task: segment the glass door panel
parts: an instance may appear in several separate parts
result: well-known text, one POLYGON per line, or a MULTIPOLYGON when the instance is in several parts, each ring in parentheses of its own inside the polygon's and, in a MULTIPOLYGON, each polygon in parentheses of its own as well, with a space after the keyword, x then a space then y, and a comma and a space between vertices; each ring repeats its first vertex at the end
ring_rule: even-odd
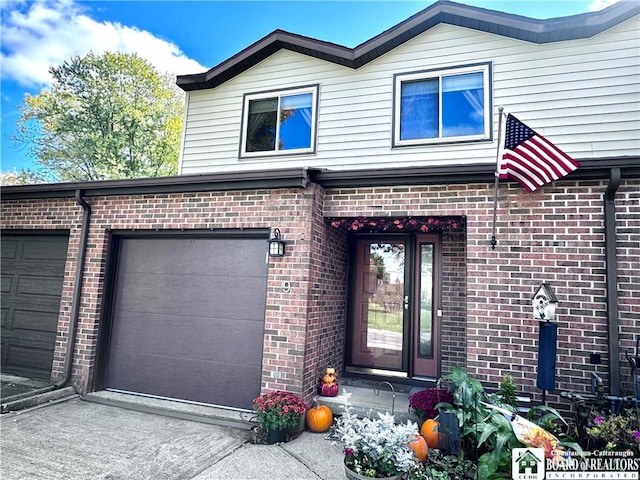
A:
POLYGON ((353 311, 352 364, 377 369, 401 369, 403 365, 404 316, 409 298, 405 296, 405 241, 383 241, 367 239, 357 240, 356 252, 355 281, 353 311))
POLYGON ((419 235, 416 244, 415 285, 413 290, 415 294, 415 306, 413 316, 414 345, 412 359, 412 375, 419 377, 438 377, 439 341, 438 322, 436 317, 437 307, 435 299, 438 298, 438 265, 436 251, 438 237, 430 235, 419 235))
POLYGON ((418 314, 419 347, 418 356, 421 358, 433 358, 433 254, 434 244, 421 244, 419 253, 420 257, 419 300, 420 307, 418 314))

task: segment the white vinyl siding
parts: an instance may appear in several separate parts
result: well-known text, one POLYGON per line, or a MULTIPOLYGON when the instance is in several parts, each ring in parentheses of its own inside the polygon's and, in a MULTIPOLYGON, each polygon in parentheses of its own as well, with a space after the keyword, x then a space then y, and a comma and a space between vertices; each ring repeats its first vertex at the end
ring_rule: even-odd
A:
POLYGON ((400 167, 434 165, 461 165, 495 163, 496 153, 497 105, 503 105, 506 113, 511 113, 577 159, 640 155, 640 30, 637 17, 593 38, 539 45, 474 30, 441 24, 409 41, 365 66, 355 70, 286 50, 280 50, 252 68, 214 89, 189 92, 187 117, 182 154, 182 174, 264 168, 305 167, 340 169, 400 167), (447 68, 484 62, 492 64, 493 139, 460 144, 439 144, 392 148, 392 100, 394 75, 424 70, 447 68), (247 93, 280 89, 286 86, 319 84, 316 153, 311 154, 239 160, 243 96, 247 93))

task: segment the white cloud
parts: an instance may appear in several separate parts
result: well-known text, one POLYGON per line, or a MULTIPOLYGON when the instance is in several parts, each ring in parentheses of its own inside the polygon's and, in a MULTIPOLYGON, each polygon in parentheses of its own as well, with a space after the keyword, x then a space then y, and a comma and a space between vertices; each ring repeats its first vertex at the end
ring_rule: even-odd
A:
POLYGON ((16 82, 25 87, 42 87, 48 85, 51 80, 48 70, 51 65, 59 65, 75 55, 84 55, 91 51, 98 54, 108 51, 117 51, 137 54, 146 59, 160 71, 183 74, 203 72, 207 69, 196 61, 186 57, 177 45, 155 36, 149 32, 118 23, 98 22, 87 15, 79 5, 70 0, 46 0, 37 2, 8 0, 2 0, 2 19, 0 36, 2 73, 2 77, 16 82))
MULTIPOLYGON (((621 0, 593 0, 591 4, 588 7, 588 11, 598 11, 610 6, 616 3, 621 0)), ((635 1, 637 0, 632 0, 635 1)))

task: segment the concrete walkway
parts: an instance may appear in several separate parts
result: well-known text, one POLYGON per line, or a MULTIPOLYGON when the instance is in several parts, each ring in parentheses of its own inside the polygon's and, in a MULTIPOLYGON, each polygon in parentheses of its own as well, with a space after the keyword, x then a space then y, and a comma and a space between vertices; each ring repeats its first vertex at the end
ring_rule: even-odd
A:
POLYGON ((114 406, 84 401, 76 396, 64 401, 47 406, 0 415, 0 477, 4 480, 32 479, 61 480, 121 479, 134 480, 191 479, 250 480, 254 479, 309 480, 345 480, 341 448, 321 434, 306 432, 291 442, 277 445, 257 445, 250 443, 251 434, 249 430, 211 424, 137 411, 114 406))

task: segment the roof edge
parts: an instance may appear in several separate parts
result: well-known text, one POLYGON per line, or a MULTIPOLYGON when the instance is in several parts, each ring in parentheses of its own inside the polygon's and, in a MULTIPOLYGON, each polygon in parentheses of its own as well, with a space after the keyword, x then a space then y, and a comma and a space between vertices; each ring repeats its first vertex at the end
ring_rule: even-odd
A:
MULTIPOLYGON (((459 184, 468 183, 493 183, 495 176, 495 163, 486 164, 455 166, 428 166, 393 168, 343 170, 311 169, 282 169, 150 178, 86 182, 6 186, 2 188, 2 200, 58 198, 73 198, 79 189, 84 197, 144 194, 158 194, 258 189, 305 188, 311 181, 325 188, 375 186, 459 184)), ((577 159, 581 165, 579 169, 571 173, 567 178, 577 180, 598 180, 609 179, 611 168, 620 168, 622 178, 640 178, 640 156, 634 157, 611 157, 596 159, 577 159)))
POLYGON ((622 0, 600 11, 547 19, 538 19, 470 6, 448 0, 441 0, 378 35, 353 48, 343 46, 279 30, 272 32, 223 62, 203 73, 177 76, 176 84, 185 91, 214 88, 245 71, 279 50, 286 49, 355 69, 368 63, 401 44, 441 23, 469 28, 533 43, 546 43, 592 37, 640 13, 640 3, 633 0, 622 0))
MULTIPOLYGON (((310 180, 326 188, 347 188, 377 186, 435 185, 479 183, 493 183, 495 179, 495 163, 468 165, 463 167, 439 166, 412 167, 389 169, 345 170, 310 170, 310 180)), ((611 168, 620 168, 622 178, 640 178, 640 156, 638 157, 612 157, 596 159, 577 159, 581 166, 566 178, 575 180, 596 180, 609 179, 611 168)))
POLYGON ((206 191, 222 191, 256 189, 300 188, 305 189, 309 182, 308 168, 296 168, 294 169, 283 169, 207 174, 186 175, 132 179, 24 185, 2 187, 2 200, 56 198, 73 198, 79 189, 84 197, 118 195, 184 193, 206 191))

